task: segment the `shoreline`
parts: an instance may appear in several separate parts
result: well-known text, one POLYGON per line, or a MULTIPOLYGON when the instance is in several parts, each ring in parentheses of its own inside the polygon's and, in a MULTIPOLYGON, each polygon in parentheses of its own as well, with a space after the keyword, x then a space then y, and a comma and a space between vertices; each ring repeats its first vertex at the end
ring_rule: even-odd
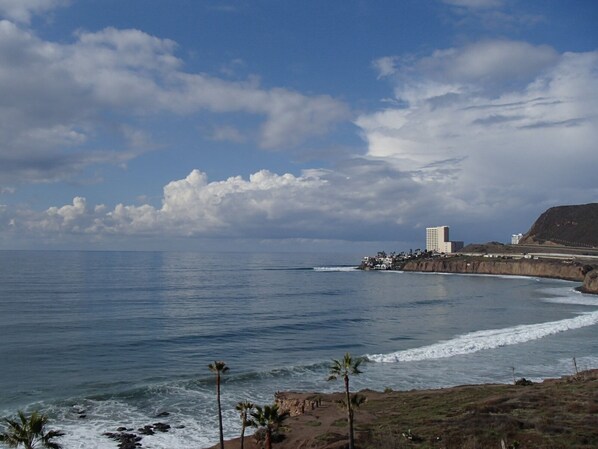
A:
MULTIPOLYGON (((518 276, 555 279, 582 283, 575 289, 583 293, 598 294, 598 264, 567 259, 509 258, 485 255, 457 254, 446 257, 423 257, 402 262, 384 271, 396 271, 430 273, 443 273, 483 275, 518 276)), ((371 270, 363 265, 359 269, 366 270, 371 270)))
MULTIPOLYGON (((355 411, 356 449, 439 447, 448 449, 468 447, 501 447, 501 440, 509 447, 527 448, 548 447, 561 447, 587 449, 598 446, 598 369, 594 369, 555 379, 548 379, 535 383, 522 379, 513 384, 492 384, 464 385, 447 388, 403 391, 384 391, 363 390, 358 393, 366 398, 365 403, 355 411)), ((272 446, 276 449, 342 449, 347 445, 345 412, 337 405, 344 393, 312 393, 284 392, 277 394, 276 400, 282 411, 288 411, 291 415, 284 423, 284 439, 272 446)), ((260 447, 252 436, 245 436, 245 449, 256 449, 260 447)), ((225 441, 225 449, 239 448, 239 438, 225 441)), ((205 449, 219 449, 218 444, 205 449)))

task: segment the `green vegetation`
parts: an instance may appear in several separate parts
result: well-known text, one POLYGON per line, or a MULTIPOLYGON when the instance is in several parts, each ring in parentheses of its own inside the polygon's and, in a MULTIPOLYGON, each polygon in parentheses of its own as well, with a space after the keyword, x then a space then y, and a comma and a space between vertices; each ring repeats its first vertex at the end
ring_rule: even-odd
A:
POLYGON ((272 449, 272 441, 274 436, 278 437, 277 431, 282 423, 288 416, 286 413, 280 413, 278 407, 275 403, 274 405, 265 405, 264 407, 256 406, 255 411, 251 413, 253 426, 259 429, 263 429, 265 433, 265 449, 272 449))
POLYGON ((6 431, 0 433, 0 442, 10 447, 16 448, 22 445, 26 449, 33 449, 41 447, 51 449, 61 449, 61 445, 51 440, 64 435, 63 432, 54 430, 46 431, 46 426, 48 422, 47 416, 34 412, 28 417, 20 410, 18 413, 19 421, 6 418, 4 420, 8 427, 6 431))
POLYGON ((466 386, 439 390, 398 392, 382 395, 369 401, 362 407, 374 416, 363 428, 360 446, 366 449, 416 448, 420 449, 445 448, 482 448, 497 447, 528 449, 588 449, 598 447, 598 371, 592 371, 558 380, 550 380, 529 385, 486 385, 466 386))
POLYGON ((239 413, 242 423, 242 427, 240 439, 240 449, 244 449, 244 436, 246 427, 251 425, 252 423, 248 418, 248 414, 255 408, 254 404, 248 401, 243 401, 236 404, 236 409, 239 413))

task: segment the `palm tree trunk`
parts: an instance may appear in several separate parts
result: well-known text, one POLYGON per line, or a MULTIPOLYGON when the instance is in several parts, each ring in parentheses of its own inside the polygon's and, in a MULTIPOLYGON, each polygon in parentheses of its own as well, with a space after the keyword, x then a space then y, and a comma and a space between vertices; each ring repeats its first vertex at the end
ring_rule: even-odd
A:
POLYGON ((223 427, 222 420, 221 402, 220 395, 220 373, 218 373, 217 378, 217 400, 218 410, 220 441, 220 449, 224 449, 223 427))
POLYGON ((240 443, 240 449, 244 449, 244 435, 246 427, 245 423, 246 421, 246 416, 243 417, 243 422, 241 434, 240 443))
POLYGON ((265 440, 266 449, 272 449, 272 445, 271 438, 272 440, 271 430, 269 426, 266 429, 266 442, 265 440))
POLYGON ((344 378, 346 394, 347 410, 347 414, 349 429, 349 449, 354 449, 354 441, 353 420, 353 416, 349 388, 349 377, 345 376, 344 378))

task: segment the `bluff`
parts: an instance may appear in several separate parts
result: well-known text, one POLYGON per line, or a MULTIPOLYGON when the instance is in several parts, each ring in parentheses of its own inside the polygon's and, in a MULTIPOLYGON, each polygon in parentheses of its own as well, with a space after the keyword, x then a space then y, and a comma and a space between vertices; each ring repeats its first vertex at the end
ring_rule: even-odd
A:
POLYGON ((598 203, 589 203, 591 204, 559 206, 551 208, 542 213, 529 230, 520 241, 520 244, 529 245, 542 244, 581 247, 598 247, 598 203))
MULTIPOLYGON (((402 269, 403 271, 457 273, 530 276, 548 278, 554 278, 582 282, 593 267, 577 262, 561 260, 514 259, 490 258, 471 256, 457 256, 448 258, 421 259, 406 262, 402 269)), ((598 285, 594 286, 588 285, 590 291, 594 288, 598 294, 598 285)))
POLYGON ((589 293, 598 294, 598 269, 594 269, 594 270, 587 273, 582 286, 579 290, 585 293, 589 293))

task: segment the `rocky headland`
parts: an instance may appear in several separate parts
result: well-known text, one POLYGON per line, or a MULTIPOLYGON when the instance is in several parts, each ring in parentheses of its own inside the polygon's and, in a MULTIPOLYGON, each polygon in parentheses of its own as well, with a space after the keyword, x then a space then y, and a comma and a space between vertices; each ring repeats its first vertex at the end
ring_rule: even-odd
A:
POLYGON ((572 260, 534 259, 502 257, 494 257, 463 255, 456 255, 452 257, 419 259, 406 262, 400 269, 404 271, 473 274, 503 275, 526 276, 559 279, 581 282, 579 290, 588 293, 598 294, 598 265, 572 260))
MULTIPOLYGON (((598 369, 578 373, 558 379, 550 379, 536 383, 522 378, 509 385, 503 384, 472 385, 432 390, 394 391, 377 392, 369 390, 359 391, 366 401, 355 411, 355 424, 356 448, 361 449, 421 449, 442 448, 447 449, 480 448, 530 449, 545 448, 591 449, 598 446, 598 369)), ((345 449, 347 445, 346 411, 338 403, 344 398, 342 393, 327 394, 286 392, 277 394, 276 401, 282 411, 288 412, 291 416, 284 422, 280 437, 274 445, 273 449, 345 449)), ((245 449, 259 449, 261 445, 251 436, 245 438, 245 449)), ((225 449, 238 449, 239 438, 225 442, 225 449)))
POLYGON ((433 252, 417 250, 413 252, 388 255, 384 252, 379 252, 377 256, 364 258, 360 266, 363 270, 378 269, 421 272, 527 276, 559 279, 580 282, 578 290, 587 293, 598 294, 598 203, 580 205, 560 206, 551 208, 541 214, 518 244, 507 245, 496 242, 481 244, 470 244, 455 254, 440 254, 433 252))

